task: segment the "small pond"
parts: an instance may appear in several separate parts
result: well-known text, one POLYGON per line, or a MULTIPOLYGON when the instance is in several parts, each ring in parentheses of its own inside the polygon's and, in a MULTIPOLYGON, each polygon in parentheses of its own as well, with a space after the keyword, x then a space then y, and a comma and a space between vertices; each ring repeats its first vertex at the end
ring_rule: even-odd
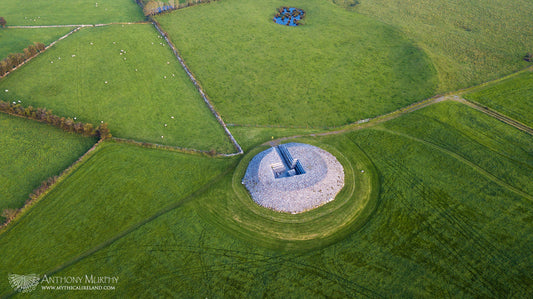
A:
POLYGON ((280 7, 282 8, 278 8, 278 10, 276 14, 273 19, 274 22, 278 24, 290 26, 296 26, 300 25, 299 21, 302 20, 305 15, 305 11, 304 10, 292 7, 280 7))

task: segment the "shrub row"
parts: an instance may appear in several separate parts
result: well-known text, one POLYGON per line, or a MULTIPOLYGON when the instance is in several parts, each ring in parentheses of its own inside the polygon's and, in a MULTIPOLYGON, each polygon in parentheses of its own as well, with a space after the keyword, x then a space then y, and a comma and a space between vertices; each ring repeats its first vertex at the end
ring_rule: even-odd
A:
POLYGON ((8 208, 3 210, 1 216, 5 218, 4 223, 0 227, 0 228, 6 225, 14 219, 21 212, 23 208, 30 205, 34 202, 53 185, 56 183, 59 177, 57 176, 53 176, 42 182, 40 186, 32 191, 25 203, 23 207, 19 209, 8 208))
POLYGON ((11 102, 11 103, 0 100, 0 111, 10 114, 24 117, 46 123, 62 129, 65 131, 81 134, 85 136, 96 136, 102 139, 107 139, 112 137, 106 123, 102 123, 96 128, 90 123, 77 122, 71 118, 60 117, 52 113, 52 110, 48 110, 45 108, 35 108, 31 106, 25 107, 16 102, 11 102))
POLYGON ((159 149, 189 154, 194 154, 207 156, 211 157, 220 156, 224 156, 224 154, 219 154, 214 148, 208 151, 193 149, 186 148, 175 146, 165 145, 153 143, 136 141, 135 140, 118 138, 113 138, 114 142, 129 144, 137 146, 144 148, 155 149, 159 149))
POLYGON ((21 64, 28 59, 36 55, 40 52, 44 51, 46 47, 43 43, 37 43, 37 42, 33 44, 28 46, 27 48, 23 49, 23 53, 13 53, 8 55, 8 57, 0 61, 0 76, 4 75, 21 64))
POLYGON ((144 4, 143 11, 145 16, 151 16, 165 12, 183 8, 196 5, 202 3, 209 3, 217 0, 187 0, 187 2, 181 3, 177 0, 170 0, 167 2, 151 0, 144 4))
POLYGON ((104 139, 100 139, 97 143, 75 162, 61 173, 60 175, 51 177, 42 182, 40 186, 32 191, 25 203, 22 207, 17 209, 9 208, 3 210, 0 216, 4 218, 3 223, 1 218, 0 220, 0 233, 2 233, 9 224, 10 222, 14 220, 21 215, 41 198, 45 194, 57 183, 63 178, 71 172, 80 162, 88 157, 90 153, 94 151, 97 147, 104 139))

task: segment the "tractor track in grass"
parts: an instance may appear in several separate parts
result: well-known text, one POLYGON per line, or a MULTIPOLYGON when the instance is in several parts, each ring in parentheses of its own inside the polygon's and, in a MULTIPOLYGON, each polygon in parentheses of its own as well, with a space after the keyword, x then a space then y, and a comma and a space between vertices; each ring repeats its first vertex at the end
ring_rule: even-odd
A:
MULTIPOLYGON (((235 165, 230 165, 227 169, 193 191, 181 197, 181 199, 174 203, 156 212, 151 216, 140 221, 134 224, 110 238, 72 258, 58 266, 45 272, 44 275, 51 276, 83 260, 101 250, 108 247, 119 240, 147 224, 168 213, 186 204, 207 190, 230 173, 231 173, 235 165)), ((0 294, 0 298, 8 298, 18 294, 17 290, 12 292, 4 294, 0 294)))
POLYGON ((459 154, 452 151, 444 148, 434 143, 406 134, 398 132, 384 128, 378 127, 372 129, 385 132, 412 140, 429 146, 442 152, 448 155, 469 166, 475 170, 479 173, 495 183, 533 202, 533 196, 524 191, 505 182, 501 180, 497 177, 489 172, 478 165, 465 158, 459 154))
MULTIPOLYGON (((480 282, 482 289, 477 289, 477 293, 484 293, 488 296, 495 297, 505 296, 511 290, 519 290, 525 294, 527 290, 523 287, 528 284, 522 279, 518 279, 514 277, 527 277, 526 273, 521 270, 517 270, 517 262, 503 250, 495 245, 495 240, 488 238, 481 233, 482 228, 471 225, 470 217, 461 212, 460 207, 457 203, 452 205, 446 204, 452 201, 442 199, 450 196, 441 193, 424 184, 407 166, 399 162, 383 159, 388 169, 394 173, 385 183, 389 192, 394 184, 399 183, 408 186, 424 199, 421 206, 416 206, 405 198, 404 194, 393 192, 396 199, 415 216, 422 219, 418 229, 410 233, 401 243, 417 244, 418 234, 423 231, 428 231, 440 245, 452 244, 458 234, 462 239, 471 240, 467 248, 473 249, 465 252, 464 248, 455 249, 450 246, 441 246, 449 252, 449 257, 455 260, 455 263, 474 276, 476 281, 480 282), (493 279, 499 275, 505 275, 504 271, 512 271, 514 275, 508 287, 493 279), (486 259, 492 261, 484 266, 481 260, 474 261, 467 255, 479 253, 486 259), (513 265, 505 268, 492 267, 496 264, 513 265), (491 270, 486 272, 486 268, 479 267, 487 267, 491 270), (437 215, 439 217, 431 217, 437 215)), ((472 281, 458 279, 465 284, 463 288, 468 290, 472 281)), ((447 275, 454 275, 453 272, 447 275)), ((475 296, 476 292, 471 294, 475 296)))
POLYGON ((470 101, 458 96, 454 96, 451 100, 464 104, 483 113, 496 119, 502 122, 512 126, 530 135, 533 135, 533 128, 530 127, 516 120, 509 117, 490 108, 472 101, 470 101))

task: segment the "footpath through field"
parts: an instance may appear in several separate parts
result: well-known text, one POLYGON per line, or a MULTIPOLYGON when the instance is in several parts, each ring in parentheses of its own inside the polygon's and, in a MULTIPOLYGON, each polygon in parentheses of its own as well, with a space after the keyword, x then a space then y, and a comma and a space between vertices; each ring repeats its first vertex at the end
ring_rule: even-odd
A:
POLYGON ((438 96, 415 103, 383 115, 368 119, 360 120, 354 123, 346 125, 342 129, 330 131, 322 133, 304 134, 281 138, 266 142, 262 145, 270 145, 274 146, 279 144, 283 141, 308 136, 323 136, 334 135, 362 129, 372 127, 387 121, 397 118, 401 116, 443 101, 454 101, 466 105, 479 111, 506 124, 510 125, 530 135, 533 135, 533 128, 490 108, 465 99, 460 96, 465 93, 485 86, 497 83, 501 81, 525 72, 533 71, 533 65, 524 69, 504 77, 480 84, 476 86, 450 93, 449 95, 438 96))

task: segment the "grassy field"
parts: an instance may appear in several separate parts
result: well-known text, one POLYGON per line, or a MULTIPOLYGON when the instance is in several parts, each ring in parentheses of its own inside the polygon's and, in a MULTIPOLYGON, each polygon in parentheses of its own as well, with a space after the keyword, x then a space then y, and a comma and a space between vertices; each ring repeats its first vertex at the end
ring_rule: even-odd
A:
POLYGON ((11 53, 22 53, 24 48, 26 48, 35 42, 41 42, 47 45, 70 31, 72 28, 41 28, 37 29, 4 29, 0 30, 0 60, 6 57, 11 53))
POLYGON ((354 230, 362 226, 375 209, 379 193, 379 183, 378 174, 372 163, 364 153, 352 144, 343 140, 331 142, 317 142, 313 139, 305 138, 290 141, 302 142, 319 146, 336 156, 343 166, 345 177, 345 186, 337 196, 335 200, 321 207, 305 213, 297 214, 280 213, 258 206, 252 199, 242 184, 242 180, 249 162, 256 154, 270 147, 263 146, 256 148, 243 157, 236 169, 232 178, 228 178, 216 188, 208 191, 203 200, 196 202, 201 208, 197 211, 205 221, 212 222, 222 229, 228 230, 237 236, 261 246, 269 247, 280 250, 308 250, 324 246, 341 240, 354 230))
POLYGON ((272 128, 250 127, 229 127, 230 131, 237 141, 245 151, 249 150, 271 140, 280 138, 287 137, 311 134, 321 132, 324 130, 311 129, 291 128, 272 128))
MULTIPOLYGON (((225 158, 148 148, 106 140, 35 205, 0 232, 0 299, 14 294, 8 274, 34 274, 60 277, 93 275, 119 278, 113 290, 89 291, 42 290, 41 286, 80 286, 76 283, 41 283, 33 292, 18 297, 58 298, 86 297, 281 298, 356 297, 441 298, 533 298, 533 137, 456 101, 443 101, 380 123, 372 121, 349 132, 316 137, 327 129, 393 110, 430 96, 503 76, 528 65, 521 57, 533 49, 531 30, 532 1, 470 1, 470 2, 375 0, 264 0, 224 0, 187 8, 157 17, 245 151, 244 155, 225 158), (277 139, 313 144, 333 153, 344 167, 346 184, 334 201, 309 212, 294 215, 274 212, 254 204, 240 181, 251 157, 269 147, 261 144, 277 139), (271 19, 277 7, 287 5, 303 8, 307 13, 304 26, 293 28, 276 25, 271 19)), ((107 121, 114 136, 149 142, 223 152, 235 151, 168 47, 151 25, 115 25, 82 29, 0 81, 0 99, 53 109, 56 114, 95 124, 107 121)), ((96 140, 62 132, 43 124, 0 114, 0 209, 20 206, 34 187, 44 179, 61 171, 88 149, 96 140)), ((134 0, 70 1, 0 1, 0 14, 12 25, 98 23, 143 19, 134 0)), ((463 96, 531 126, 532 73, 528 72, 475 89, 463 96)), ((0 54, 14 51, 35 37, 48 41, 67 29, 29 31, 0 28, 0 54)))
POLYGON ((35 59, 29 64, 0 81, 0 90, 10 90, 2 93, 1 98, 9 100, 22 100, 24 104, 52 109, 56 115, 75 117, 79 120, 97 125, 102 121, 107 122, 114 136, 142 141, 206 150, 212 150, 230 152, 234 150, 223 130, 209 110, 178 62, 152 25, 119 25, 82 29, 35 59))
POLYGON ((502 81, 496 84, 487 86, 465 95, 465 98, 469 99, 487 106, 521 122, 529 126, 533 126, 533 101, 533 72, 530 71, 502 81))
MULTIPOLYGON (((82 295, 99 296, 259 297, 267 296, 330 297, 440 297, 530 297, 533 293, 533 280, 529 274, 533 263, 533 228, 530 224, 533 218, 532 185, 523 179, 532 166, 531 151, 533 140, 528 135, 457 103, 448 102, 435 105, 375 127, 340 135, 305 140, 360 162, 366 155, 379 173, 380 191, 378 205, 360 227, 325 247, 304 247, 292 251, 266 246, 223 221, 218 223, 216 214, 230 208, 231 180, 237 160, 204 158, 107 143, 91 158, 7 232, 0 236, 0 250, 12 258, 0 260, 0 276, 9 273, 44 273, 56 268, 56 276, 81 276, 88 274, 120 277, 114 291, 88 292, 82 295), (499 172, 500 165, 514 171, 499 172), (197 189, 206 191, 186 196, 197 189), (220 210, 205 209, 217 206, 220 210)), ((48 291, 37 289, 32 294, 40 297, 75 296, 71 291, 48 291)), ((7 280, 0 280, 0 289, 10 291, 7 280)))
POLYGON ((304 26, 290 27, 275 24, 272 20, 277 8, 287 3, 279 0, 259 1, 228 0, 187 8, 156 17, 169 35, 227 123, 259 125, 277 124, 320 127, 341 125, 393 110, 432 95, 436 84, 435 70, 424 53, 395 28, 359 14, 352 13, 325 1, 295 1, 294 5, 304 9, 307 13, 304 26))
POLYGON ((28 198, 29 194, 45 180, 53 175, 57 175, 84 154, 96 141, 95 139, 78 136, 44 124, 29 120, 23 119, 0 113, 0 211, 9 208, 20 208, 28 198))
POLYGON ((6 20, 8 25, 48 25, 95 24, 115 22, 127 22, 140 21, 144 19, 141 10, 136 4, 134 0, 72 0, 68 1, 54 0, 36 0, 28 1, 4 0, 0 2, 0 11, 2 15, 6 20))
MULTIPOLYGON (((41 273, 51 270, 69 260, 78 258, 86 251, 108 241, 124 231, 142 226, 144 221, 169 212, 190 200, 190 195, 208 185, 210 181, 220 176, 230 165, 234 164, 234 159, 216 159, 143 148, 125 144, 105 143, 84 164, 64 180, 32 209, 0 236, 0 245, 3 255, 11 257, 0 261, 2 275, 7 276, 7 272, 17 273, 30 264, 34 265, 31 270, 41 273), (24 250, 24 255, 17 254, 18 250, 24 250), (26 264, 20 269, 20 263, 26 264)), ((0 285, 0 297, 9 289, 8 280, 1 280, 0 285)))
POLYGON ((504 0, 484 1, 479 0, 458 2, 441 0, 404 1, 398 0, 359 0, 360 4, 354 7, 355 11, 378 19, 399 29, 427 53, 438 72, 439 85, 438 92, 449 91, 470 86, 493 79, 520 69, 528 65, 522 58, 533 49, 533 36, 531 32, 531 16, 533 12, 533 2, 528 0, 508 1, 504 0))

